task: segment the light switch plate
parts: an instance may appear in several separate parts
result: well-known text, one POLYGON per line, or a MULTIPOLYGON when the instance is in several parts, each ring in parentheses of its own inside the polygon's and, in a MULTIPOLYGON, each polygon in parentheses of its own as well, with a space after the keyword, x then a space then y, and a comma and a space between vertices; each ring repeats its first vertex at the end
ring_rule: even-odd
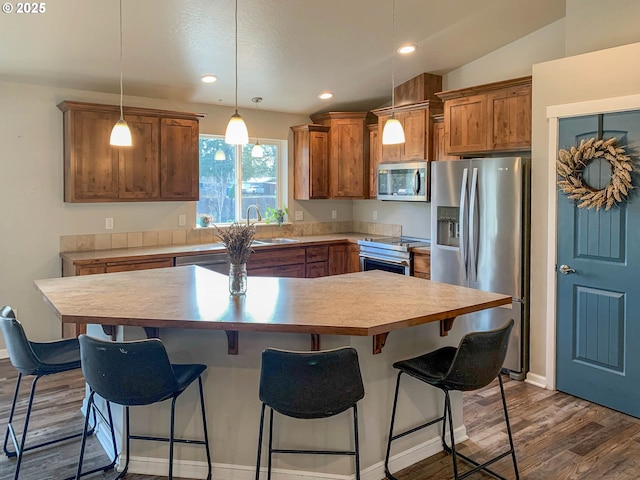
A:
POLYGON ((331 214, 331 218, 333 219, 337 219, 337 210, 332 210, 331 214))
POLYGON ((378 216, 378 212, 375 210, 374 210, 372 215, 373 219, 373 220, 377 220, 378 216))
POLYGON ((106 218, 105 219, 105 229, 110 230, 114 228, 114 220, 112 217, 108 217, 106 218))
POLYGON ((186 215, 184 214, 180 214, 178 218, 178 225, 181 226, 185 226, 186 224, 186 215))
POLYGON ((303 221, 304 216, 304 212, 300 210, 301 211, 295 211, 295 220, 298 221, 303 221))

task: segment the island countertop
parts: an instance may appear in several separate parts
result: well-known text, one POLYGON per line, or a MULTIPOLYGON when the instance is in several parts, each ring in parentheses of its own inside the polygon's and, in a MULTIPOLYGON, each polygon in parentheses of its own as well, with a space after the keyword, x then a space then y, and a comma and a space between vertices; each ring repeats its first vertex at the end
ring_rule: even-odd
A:
POLYGON ((362 336, 374 336, 374 353, 380 352, 389 332, 434 321, 445 321, 441 333, 445 334, 456 316, 512 303, 511 296, 487 292, 380 271, 370 271, 311 279, 297 278, 249 277, 246 296, 231 297, 228 293, 228 277, 196 266, 183 266, 170 268, 36 280, 35 284, 60 320, 67 323, 136 326, 148 329, 173 328, 224 330, 229 335, 229 353, 237 353, 237 331, 276 332, 362 336))

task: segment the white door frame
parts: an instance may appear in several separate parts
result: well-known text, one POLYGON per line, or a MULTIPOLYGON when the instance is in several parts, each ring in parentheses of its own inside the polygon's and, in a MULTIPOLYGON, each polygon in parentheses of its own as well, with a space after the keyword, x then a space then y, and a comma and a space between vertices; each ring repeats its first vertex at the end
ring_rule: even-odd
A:
POLYGON ((546 315, 547 320, 546 331, 546 380, 547 388, 556 389, 556 310, 557 306, 556 285, 557 235, 557 212, 556 163, 558 139, 558 120, 562 118, 640 109, 640 94, 633 95, 551 106, 547 107, 547 117, 549 126, 548 163, 548 206, 547 218, 549 219, 547 245, 547 266, 546 277, 547 281, 546 304, 547 308, 546 315))

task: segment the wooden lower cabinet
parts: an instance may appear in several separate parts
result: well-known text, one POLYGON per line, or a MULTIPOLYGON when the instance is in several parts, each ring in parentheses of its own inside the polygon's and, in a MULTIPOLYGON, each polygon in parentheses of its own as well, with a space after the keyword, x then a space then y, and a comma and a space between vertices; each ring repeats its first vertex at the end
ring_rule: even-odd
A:
POLYGON ((267 249, 253 252, 250 256, 247 263, 247 272, 249 276, 267 276, 304 278, 306 273, 305 263, 306 261, 306 251, 305 247, 285 247, 276 249, 267 249))
POLYGON ((248 269, 248 276, 258 276, 277 277, 300 278, 304 278, 306 272, 304 263, 299 264, 282 265, 267 267, 248 269))
POLYGON ((359 253, 360 249, 359 245, 355 244, 348 244, 348 260, 347 273, 354 273, 360 271, 360 260, 359 253))
POLYGON ((424 252, 414 252, 413 259, 413 263, 414 267, 413 276, 422 278, 426 279, 430 279, 430 253, 424 252))
POLYGON ((335 275, 347 273, 349 265, 348 259, 349 251, 348 253, 349 244, 342 244, 338 245, 333 245, 329 246, 329 262, 328 275, 335 275))

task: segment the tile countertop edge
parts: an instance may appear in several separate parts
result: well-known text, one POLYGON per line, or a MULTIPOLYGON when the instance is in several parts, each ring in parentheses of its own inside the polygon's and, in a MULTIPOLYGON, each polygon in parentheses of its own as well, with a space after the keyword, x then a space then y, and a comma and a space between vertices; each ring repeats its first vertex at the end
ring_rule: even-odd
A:
MULTIPOLYGON (((119 261, 124 261, 136 259, 140 260, 158 258, 175 257, 196 254, 218 253, 225 250, 220 242, 215 243, 174 245, 146 247, 138 247, 104 250, 81 251, 60 253, 61 258, 76 264, 82 264, 94 262, 98 260, 119 261)), ((302 237, 296 236, 290 236, 286 237, 299 241, 285 244, 271 244, 255 245, 254 248, 260 250, 264 249, 287 248, 299 246, 306 246, 327 244, 339 242, 346 242, 355 243, 360 239, 367 237, 377 238, 385 236, 360 233, 337 233, 302 237)))

